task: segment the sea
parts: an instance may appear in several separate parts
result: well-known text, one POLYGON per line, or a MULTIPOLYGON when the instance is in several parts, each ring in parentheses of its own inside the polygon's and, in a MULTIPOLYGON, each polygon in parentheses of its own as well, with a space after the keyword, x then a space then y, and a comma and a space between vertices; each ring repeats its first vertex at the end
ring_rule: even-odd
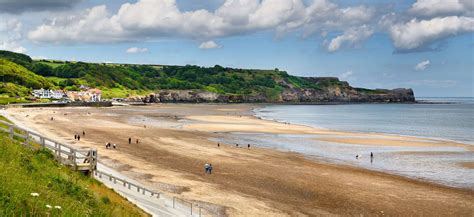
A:
MULTIPOLYGON (((462 142, 466 144, 474 145, 474 98, 418 98, 419 104, 352 104, 330 105, 270 105, 253 110, 255 114, 259 118, 332 130, 367 133, 376 133, 412 136, 462 142)), ((474 189, 474 170, 463 166, 462 163, 474 162, 474 154, 464 148, 458 147, 408 147, 359 145, 325 142, 315 139, 325 135, 308 135, 274 134, 259 133, 255 134, 243 133, 235 133, 225 137, 227 143, 252 144, 263 147, 299 153, 311 158, 332 163, 343 164, 375 170, 454 187, 474 189), (370 160, 370 152, 375 154, 374 160, 370 160), (363 157, 356 159, 356 154, 363 157)))
POLYGON ((310 126, 327 129, 345 131, 371 133, 371 132, 413 136, 444 139, 457 141, 474 144, 474 98, 418 98, 419 104, 352 104, 330 105, 276 105, 268 106, 255 110, 257 116, 261 118, 310 126))

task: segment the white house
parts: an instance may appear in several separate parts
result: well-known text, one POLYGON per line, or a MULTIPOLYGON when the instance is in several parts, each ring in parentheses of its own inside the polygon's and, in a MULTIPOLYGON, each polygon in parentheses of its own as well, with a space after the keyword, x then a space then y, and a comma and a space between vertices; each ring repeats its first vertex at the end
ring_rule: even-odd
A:
POLYGON ((48 90, 41 88, 42 89, 33 90, 33 95, 35 98, 48 99, 61 99, 65 97, 66 97, 64 91, 58 90, 54 91, 52 90, 48 90))

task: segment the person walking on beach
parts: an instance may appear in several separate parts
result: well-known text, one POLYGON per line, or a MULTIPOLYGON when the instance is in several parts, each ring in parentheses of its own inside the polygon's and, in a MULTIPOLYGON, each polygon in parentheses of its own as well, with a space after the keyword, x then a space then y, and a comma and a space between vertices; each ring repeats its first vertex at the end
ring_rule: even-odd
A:
POLYGON ((130 137, 129 136, 128 143, 131 144, 132 138, 130 137))
POLYGON ((248 144, 248 149, 250 149, 250 144, 248 144))
POLYGON ((237 149, 239 145, 238 146, 238 142, 236 145, 237 149))
POLYGON ((77 134, 74 135, 74 140, 77 140, 77 134))
POLYGON ((137 137, 136 142, 136 144, 139 144, 139 139, 137 137))
POLYGON ((77 140, 80 141, 80 135, 77 135, 77 140))
POLYGON ((210 166, 207 162, 204 166, 205 171, 206 175, 209 171, 210 166))
POLYGON ((212 164, 209 164, 209 168, 208 171, 209 169, 209 174, 212 174, 212 168, 213 170, 212 164))
POLYGON ((219 148, 220 147, 220 143, 218 141, 217 147, 219 148))
POLYGON ((370 156, 370 160, 372 164, 373 163, 373 159, 374 157, 373 152, 371 152, 370 156))
POLYGON ((113 147, 113 149, 116 149, 116 144, 114 142, 113 147))
POLYGON ((82 134, 83 134, 84 137, 85 135, 85 131, 84 130, 82 134))

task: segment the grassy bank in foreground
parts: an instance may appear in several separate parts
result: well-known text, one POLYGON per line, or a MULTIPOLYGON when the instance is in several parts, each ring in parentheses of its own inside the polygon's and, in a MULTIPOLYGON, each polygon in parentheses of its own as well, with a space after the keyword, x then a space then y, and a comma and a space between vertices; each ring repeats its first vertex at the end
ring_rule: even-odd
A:
POLYGON ((0 216, 146 216, 148 215, 110 189, 109 189, 94 179, 84 176, 77 172, 72 171, 56 162, 52 154, 49 150, 42 149, 38 150, 31 150, 12 140, 5 133, 0 133, 0 216))

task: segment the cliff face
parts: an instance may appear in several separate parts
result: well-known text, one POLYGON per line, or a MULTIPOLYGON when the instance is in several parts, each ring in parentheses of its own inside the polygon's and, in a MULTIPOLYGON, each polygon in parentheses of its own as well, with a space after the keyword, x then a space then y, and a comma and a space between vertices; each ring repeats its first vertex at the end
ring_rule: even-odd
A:
POLYGON ((155 94, 148 96, 143 99, 144 102, 184 102, 195 103, 212 102, 225 103, 229 102, 244 103, 406 103, 415 102, 415 98, 412 89, 406 89, 402 88, 390 90, 382 89, 377 89, 373 90, 360 88, 351 87, 347 82, 342 82, 335 78, 320 78, 315 77, 306 79, 321 88, 298 88, 284 81, 279 84, 285 87, 278 95, 269 97, 262 93, 255 95, 228 95, 209 92, 201 90, 162 90, 155 94))

